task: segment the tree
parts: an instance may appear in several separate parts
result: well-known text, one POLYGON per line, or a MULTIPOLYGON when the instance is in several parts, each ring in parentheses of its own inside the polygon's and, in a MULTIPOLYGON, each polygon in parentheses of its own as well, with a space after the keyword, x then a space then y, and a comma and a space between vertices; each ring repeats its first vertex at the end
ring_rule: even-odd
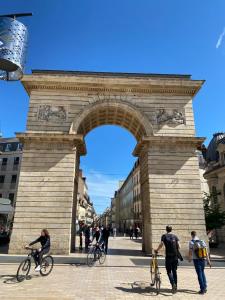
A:
POLYGON ((220 205, 218 202, 218 195, 219 193, 214 191, 209 194, 208 193, 204 193, 204 197, 203 199, 205 215, 206 224, 206 228, 207 230, 218 229, 225 225, 225 211, 222 210, 220 205))

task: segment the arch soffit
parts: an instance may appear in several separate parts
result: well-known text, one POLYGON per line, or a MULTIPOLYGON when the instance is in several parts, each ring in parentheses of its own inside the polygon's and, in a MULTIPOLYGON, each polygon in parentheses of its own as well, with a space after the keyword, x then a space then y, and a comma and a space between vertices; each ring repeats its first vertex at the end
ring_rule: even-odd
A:
POLYGON ((71 128, 73 133, 77 134, 81 133, 85 135, 90 131, 95 128, 101 125, 118 125, 123 127, 130 131, 134 135, 138 142, 144 136, 153 136, 153 129, 151 124, 147 117, 144 113, 140 111, 138 107, 124 100, 117 100, 109 99, 107 100, 99 100, 84 107, 76 120, 72 124, 71 128), (95 125, 91 126, 85 130, 84 128, 85 122, 89 122, 91 118, 95 118, 99 112, 105 112, 105 119, 102 123, 95 122, 95 125), (110 112, 114 112, 114 118, 112 122, 108 122, 106 117, 110 112), (124 112, 124 122, 118 119, 119 112, 124 112), (138 125, 135 130, 130 129, 133 121, 138 125))

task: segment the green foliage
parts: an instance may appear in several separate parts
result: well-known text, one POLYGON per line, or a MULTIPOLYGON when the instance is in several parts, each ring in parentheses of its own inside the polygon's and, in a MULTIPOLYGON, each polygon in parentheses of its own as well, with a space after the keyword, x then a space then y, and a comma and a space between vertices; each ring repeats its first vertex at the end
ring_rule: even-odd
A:
POLYGON ((205 216, 206 224, 206 228, 207 230, 218 229, 225 225, 225 211, 221 210, 220 204, 218 202, 218 194, 217 192, 213 192, 209 194, 205 193, 203 200, 204 206, 205 216))

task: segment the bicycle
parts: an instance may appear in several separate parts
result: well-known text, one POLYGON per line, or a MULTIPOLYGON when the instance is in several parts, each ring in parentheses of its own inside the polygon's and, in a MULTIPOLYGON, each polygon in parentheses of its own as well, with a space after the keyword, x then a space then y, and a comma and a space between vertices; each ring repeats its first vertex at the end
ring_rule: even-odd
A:
MULTIPOLYGON (((37 264, 34 258, 34 256, 36 251, 37 250, 29 247, 24 248, 31 251, 28 254, 27 258, 21 262, 18 268, 16 276, 18 282, 21 282, 27 278, 29 274, 31 267, 32 261, 32 257, 35 263, 35 266, 37 266, 37 264)), ((40 272, 41 276, 48 276, 51 272, 53 268, 54 262, 53 257, 50 255, 46 255, 45 257, 44 255, 41 261, 41 265, 40 272)))
POLYGON ((151 277, 151 282, 152 280, 151 286, 157 285, 156 286, 156 293, 159 294, 161 286, 161 278, 158 263, 157 257, 158 257, 157 253, 153 253, 155 254, 152 254, 152 258, 150 267, 151 277))
POLYGON ((105 250, 101 248, 101 247, 98 243, 94 245, 92 245, 90 244, 91 247, 90 248, 87 255, 87 264, 90 268, 92 266, 97 262, 95 261, 99 261, 99 264, 103 264, 105 262, 106 256, 105 250))

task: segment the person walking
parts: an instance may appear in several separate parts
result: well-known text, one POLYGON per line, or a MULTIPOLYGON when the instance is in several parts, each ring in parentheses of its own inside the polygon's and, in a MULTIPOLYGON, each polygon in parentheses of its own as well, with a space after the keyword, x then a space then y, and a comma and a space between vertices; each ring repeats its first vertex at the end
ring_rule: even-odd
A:
POLYGON ((133 228, 134 227, 130 226, 130 239, 133 239, 133 228))
POLYGON ((90 241, 90 227, 87 225, 86 225, 84 230, 85 240, 85 249, 87 252, 88 248, 90 241))
POLYGON ((177 275, 178 257, 182 257, 181 256, 179 252, 180 246, 178 237, 172 233, 172 226, 168 225, 166 227, 166 234, 162 234, 161 241, 158 247, 155 251, 157 253, 163 246, 164 244, 165 248, 165 265, 167 273, 170 283, 172 287, 172 292, 174 295, 177 291, 177 275))
POLYGON ((136 240, 138 237, 138 229, 136 225, 134 230, 135 238, 136 240))
POLYGON ((196 231, 192 231, 191 234, 191 239, 189 243, 189 262, 193 261, 194 265, 197 275, 200 288, 199 294, 205 294, 207 291, 207 282, 204 270, 206 261, 209 265, 211 269, 211 264, 206 244, 204 240, 200 240, 197 236, 197 235, 196 231))
POLYGON ((117 230, 115 226, 113 229, 113 238, 116 238, 116 234, 117 230))
POLYGON ((102 234, 103 246, 104 249, 106 254, 107 254, 108 248, 108 241, 110 234, 110 227, 108 226, 102 230, 102 234))
POLYGON ((80 225, 79 231, 79 235, 80 243, 79 250, 82 250, 83 248, 83 237, 84 227, 84 223, 81 222, 80 225))

